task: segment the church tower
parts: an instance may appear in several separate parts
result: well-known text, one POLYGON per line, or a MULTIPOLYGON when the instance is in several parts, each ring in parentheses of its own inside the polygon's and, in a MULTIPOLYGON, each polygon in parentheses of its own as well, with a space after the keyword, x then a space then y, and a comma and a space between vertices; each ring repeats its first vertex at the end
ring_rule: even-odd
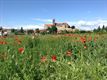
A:
POLYGON ((55 19, 53 19, 53 25, 57 24, 55 23, 55 19))

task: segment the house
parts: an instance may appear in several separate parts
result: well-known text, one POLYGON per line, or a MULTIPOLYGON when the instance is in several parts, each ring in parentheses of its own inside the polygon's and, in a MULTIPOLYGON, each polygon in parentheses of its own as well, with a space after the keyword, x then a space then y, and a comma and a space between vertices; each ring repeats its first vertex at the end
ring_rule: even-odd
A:
POLYGON ((11 33, 11 29, 2 29, 4 28, 0 29, 0 36, 9 36, 7 35, 11 33))
POLYGON ((65 30, 71 32, 76 30, 74 29, 72 29, 69 24, 65 23, 56 23, 54 18, 52 22, 54 23, 50 24, 45 24, 44 27, 46 29, 53 27, 51 26, 56 26, 58 31, 58 32, 63 31, 65 30))

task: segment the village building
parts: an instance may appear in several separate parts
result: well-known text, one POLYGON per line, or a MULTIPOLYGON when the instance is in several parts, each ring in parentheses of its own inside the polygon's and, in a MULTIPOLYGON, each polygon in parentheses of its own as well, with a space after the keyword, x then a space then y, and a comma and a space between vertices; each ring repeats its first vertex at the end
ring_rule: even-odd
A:
POLYGON ((0 28, 0 36, 6 36, 11 33, 11 29, 6 29, 0 28))
POLYGON ((65 23, 59 23, 55 22, 55 20, 54 18, 52 22, 54 23, 50 24, 45 24, 44 27, 46 29, 53 27, 51 26, 56 26, 58 31, 58 32, 66 30, 66 31, 73 32, 75 31, 75 27, 74 29, 71 28, 69 24, 64 22, 65 23))

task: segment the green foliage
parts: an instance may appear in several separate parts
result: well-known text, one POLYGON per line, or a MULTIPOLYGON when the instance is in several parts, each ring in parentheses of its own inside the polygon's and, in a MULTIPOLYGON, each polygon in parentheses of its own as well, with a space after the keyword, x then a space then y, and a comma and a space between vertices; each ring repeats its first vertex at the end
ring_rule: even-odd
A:
POLYGON ((16 30, 14 33, 16 35, 24 35, 26 33, 21 33, 21 32, 16 30))
POLYGON ((17 30, 13 28, 14 29, 11 29, 12 34, 13 33, 17 31, 17 30))
POLYGON ((2 26, 0 26, 0 30, 3 30, 2 26))
POLYGON ((35 31, 37 32, 35 33, 40 33, 40 31, 38 27, 35 31))
POLYGON ((34 30, 30 29, 32 30, 27 30, 27 33, 30 34, 34 33, 34 30))
POLYGON ((24 33, 24 31, 23 27, 21 27, 20 32, 23 33, 24 33))
POLYGON ((48 33, 57 33, 57 27, 56 26, 52 26, 50 29, 50 26, 47 30, 50 32, 48 33))
POLYGON ((101 29, 100 25, 97 29, 92 30, 95 32, 107 32, 107 26, 103 25, 101 29))
POLYGON ((76 29, 75 28, 74 24, 73 26, 71 26, 72 29, 76 29))

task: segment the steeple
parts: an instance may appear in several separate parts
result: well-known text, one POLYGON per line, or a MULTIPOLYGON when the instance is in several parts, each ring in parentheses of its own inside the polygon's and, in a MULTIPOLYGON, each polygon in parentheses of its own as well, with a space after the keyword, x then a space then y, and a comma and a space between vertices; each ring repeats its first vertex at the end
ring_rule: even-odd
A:
POLYGON ((53 25, 55 25, 55 19, 53 19, 53 25))

